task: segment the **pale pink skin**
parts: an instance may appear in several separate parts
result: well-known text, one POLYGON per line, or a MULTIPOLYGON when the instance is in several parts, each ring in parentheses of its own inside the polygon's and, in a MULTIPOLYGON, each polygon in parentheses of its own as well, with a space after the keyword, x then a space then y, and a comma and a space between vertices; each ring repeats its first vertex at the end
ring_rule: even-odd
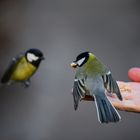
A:
POLYGON ((122 90, 124 86, 125 87, 124 90, 121 91, 122 97, 123 97, 123 101, 121 101, 115 96, 110 97, 108 96, 109 99, 116 108, 120 110, 132 112, 138 112, 136 113, 140 112, 140 83, 136 82, 122 82, 118 81, 118 84, 121 90, 122 87, 122 90), (126 87, 126 91, 125 89, 126 87), (128 87, 128 91, 127 89, 128 87))
POLYGON ((140 68, 134 67, 135 68, 131 68, 128 72, 128 76, 130 79, 131 80, 136 82, 140 82, 140 68))
MULTIPOLYGON (((121 101, 117 98, 115 94, 112 94, 112 96, 107 96, 108 98, 117 109, 124 111, 139 113, 140 113, 140 82, 129 82, 119 81, 116 83, 118 83, 123 99, 123 101, 121 101)), ((134 68, 133 70, 132 68, 130 72, 135 73, 137 73, 140 78, 140 67, 139 70, 134 68)), ((89 101, 94 100, 94 99, 89 96, 86 96, 83 100, 89 101)), ((137 79, 137 75, 134 74, 132 79, 132 76, 131 78, 132 81, 137 79)), ((133 76, 129 73, 130 74, 129 77, 130 75, 133 76)))

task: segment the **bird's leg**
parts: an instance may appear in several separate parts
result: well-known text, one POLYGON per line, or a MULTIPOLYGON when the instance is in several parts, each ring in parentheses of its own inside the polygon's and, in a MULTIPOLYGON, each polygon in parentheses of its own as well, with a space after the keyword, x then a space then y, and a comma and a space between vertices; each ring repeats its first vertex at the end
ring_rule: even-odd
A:
POLYGON ((25 81, 24 80, 24 84, 25 88, 28 88, 30 84, 30 79, 29 79, 25 81))
POLYGON ((94 101, 94 97, 93 97, 89 95, 85 95, 85 97, 80 100, 84 100, 89 101, 94 101))

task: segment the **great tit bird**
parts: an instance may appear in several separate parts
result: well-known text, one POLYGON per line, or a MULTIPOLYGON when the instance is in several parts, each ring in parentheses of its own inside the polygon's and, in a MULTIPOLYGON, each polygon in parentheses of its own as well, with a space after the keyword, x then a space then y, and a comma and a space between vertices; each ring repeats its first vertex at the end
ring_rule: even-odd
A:
POLYGON ((71 63, 71 67, 76 68, 76 73, 74 81, 73 91, 72 92, 74 100, 74 106, 75 110, 77 110, 79 101, 80 101, 86 97, 84 96, 90 96, 93 98, 94 98, 97 111, 98 119, 100 123, 118 122, 121 118, 119 114, 115 108, 113 107, 111 103, 108 99, 106 95, 106 90, 111 96, 114 92, 116 94, 120 101, 121 99, 122 101, 122 97, 118 86, 116 82, 113 78, 110 71, 104 64, 100 62, 98 58, 93 54, 89 52, 86 52, 79 54, 76 59, 77 60, 72 62, 74 63, 71 63))
POLYGON ((32 75, 36 72, 41 62, 44 58, 43 54, 40 50, 32 48, 32 49, 27 50, 24 54, 20 54, 12 59, 12 60, 4 74, 1 80, 2 83, 5 84, 11 84, 15 82, 23 82, 26 88, 27 87, 30 85, 30 79, 32 75))

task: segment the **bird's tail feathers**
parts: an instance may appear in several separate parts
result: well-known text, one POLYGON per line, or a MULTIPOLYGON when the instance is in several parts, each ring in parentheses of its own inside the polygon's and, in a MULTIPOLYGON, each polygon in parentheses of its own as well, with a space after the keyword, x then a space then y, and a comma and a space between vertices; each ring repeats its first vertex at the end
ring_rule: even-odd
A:
POLYGON ((119 114, 116 109, 115 109, 105 95, 105 98, 101 98, 100 96, 96 95, 95 96, 95 101, 98 117, 99 121, 102 123, 116 122, 120 121, 121 118, 119 114))

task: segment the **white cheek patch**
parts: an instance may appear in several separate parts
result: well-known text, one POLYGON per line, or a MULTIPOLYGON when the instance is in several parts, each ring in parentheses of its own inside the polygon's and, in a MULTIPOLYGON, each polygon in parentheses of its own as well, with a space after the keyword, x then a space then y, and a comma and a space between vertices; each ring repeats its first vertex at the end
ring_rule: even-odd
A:
POLYGON ((80 66, 85 60, 85 58, 83 58, 81 59, 76 63, 80 66))
POLYGON ((40 58, 31 53, 27 53, 27 58, 29 62, 36 61, 40 58))

